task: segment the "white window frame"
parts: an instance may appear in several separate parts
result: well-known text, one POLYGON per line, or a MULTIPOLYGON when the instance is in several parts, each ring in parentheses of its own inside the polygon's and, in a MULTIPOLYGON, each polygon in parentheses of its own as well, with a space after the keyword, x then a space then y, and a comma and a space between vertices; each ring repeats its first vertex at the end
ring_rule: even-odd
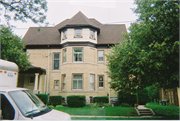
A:
POLYGON ((75 29, 75 38, 82 38, 82 29, 75 29))
POLYGON ((96 40, 95 39, 95 31, 94 30, 90 30, 90 39, 96 40))
POLYGON ((67 49, 63 49, 63 62, 64 64, 67 60, 67 49))
POLYGON ((53 70, 59 70, 60 68, 60 53, 53 53, 53 70), (59 61, 58 65, 58 69, 55 69, 54 67, 55 61, 59 60, 57 61, 59 61), (55 58, 55 54, 59 54, 59 58, 57 59, 55 58))
POLYGON ((66 74, 62 74, 62 91, 65 90, 66 80, 66 74))
POLYGON ((83 61, 83 48, 73 48, 73 62, 84 62, 83 61), (82 49, 82 52, 75 52, 75 49, 82 49), (79 61, 80 57, 80 54, 82 54, 82 60, 80 61, 79 61), (78 57, 76 58, 78 58, 77 61, 75 59, 75 55, 76 53, 78 57))
POLYGON ((65 30, 61 33, 63 33, 63 37, 62 40, 68 39, 67 38, 67 30, 65 30))
POLYGON ((104 89, 105 85, 104 80, 104 75, 99 75, 98 76, 98 88, 100 89, 104 89), (103 84, 102 88, 101 86, 100 88, 100 82, 104 83, 103 84), (101 82, 100 77, 101 76, 103 77, 103 80, 101 82))
POLYGON ((95 90, 95 74, 90 74, 90 90, 95 90), (91 88, 91 85, 93 85, 93 88, 91 88), (92 76, 94 77, 91 77, 92 76))
POLYGON ((104 50, 98 50, 98 58, 98 62, 104 62, 104 50), (103 52, 103 56, 101 56, 99 52, 103 52), (99 58, 103 58, 103 60, 100 60, 99 58))
POLYGON ((73 75, 72 80, 72 90, 78 90, 82 91, 83 89, 83 78, 83 74, 73 74, 72 77, 73 75), (75 79, 74 76, 76 75, 81 75, 82 77, 81 79, 75 79), (80 89, 78 89, 78 82, 81 81, 82 88, 80 89), (77 81, 77 89, 74 89, 74 81, 77 81))

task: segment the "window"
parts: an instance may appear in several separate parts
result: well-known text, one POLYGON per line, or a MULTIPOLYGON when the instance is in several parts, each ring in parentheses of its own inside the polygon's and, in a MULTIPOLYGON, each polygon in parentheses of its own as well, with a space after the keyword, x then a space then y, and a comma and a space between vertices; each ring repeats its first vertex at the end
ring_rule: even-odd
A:
POLYGON ((67 62, 66 61, 66 49, 64 49, 63 52, 63 63, 67 62))
POLYGON ((14 118, 15 113, 14 109, 6 97, 2 94, 0 94, 1 109, 2 113, 2 119, 0 120, 6 120, 4 119, 9 120, 13 120, 14 118))
POLYGON ((81 38, 82 37, 81 34, 82 30, 80 29, 75 29, 75 37, 77 38, 81 38))
POLYGON ((35 77, 34 76, 30 76, 29 80, 29 84, 33 84, 35 80, 35 77))
POLYGON ((59 80, 55 80, 54 83, 54 89, 59 89, 59 80))
POLYGON ((98 60, 99 62, 103 62, 104 60, 104 51, 100 50, 102 51, 98 51, 98 60))
POLYGON ((60 54, 59 53, 55 53, 54 56, 54 63, 53 70, 59 70, 59 62, 60 58, 59 60, 60 55, 59 57, 60 54))
POLYGON ((82 75, 78 74, 80 75, 73 75, 73 89, 82 89, 82 75))
POLYGON ((92 30, 90 30, 90 39, 95 39, 95 32, 92 30))
POLYGON ((62 90, 65 90, 65 85, 66 75, 64 73, 62 76, 62 90))
POLYGON ((63 31, 63 36, 62 40, 67 39, 67 30, 63 31))
POLYGON ((94 90, 95 89, 94 86, 95 88, 94 83, 94 77, 95 77, 92 73, 90 76, 90 90, 94 90))
POLYGON ((99 88, 104 88, 104 77, 102 75, 98 77, 99 81, 99 88))
POLYGON ((74 48, 74 54, 73 61, 76 62, 82 62, 83 60, 83 48, 74 48))

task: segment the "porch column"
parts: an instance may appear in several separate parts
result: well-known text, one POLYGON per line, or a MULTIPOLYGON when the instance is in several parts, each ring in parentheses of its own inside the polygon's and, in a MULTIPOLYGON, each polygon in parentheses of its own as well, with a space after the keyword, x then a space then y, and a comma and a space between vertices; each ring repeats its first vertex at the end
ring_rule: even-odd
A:
POLYGON ((39 73, 35 73, 35 77, 34 88, 34 93, 38 93, 38 85, 37 87, 38 83, 38 79, 39 73))

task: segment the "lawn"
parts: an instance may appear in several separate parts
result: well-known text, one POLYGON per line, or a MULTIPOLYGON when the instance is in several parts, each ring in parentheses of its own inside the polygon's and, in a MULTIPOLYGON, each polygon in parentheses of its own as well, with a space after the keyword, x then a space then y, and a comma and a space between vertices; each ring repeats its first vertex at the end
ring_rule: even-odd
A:
POLYGON ((50 108, 65 112, 71 115, 80 115, 95 116, 138 116, 134 108, 133 107, 129 108, 125 107, 107 107, 103 108, 95 107, 90 107, 86 106, 81 108, 76 108, 64 107, 60 105, 59 105, 55 107, 51 106, 49 106, 50 108))

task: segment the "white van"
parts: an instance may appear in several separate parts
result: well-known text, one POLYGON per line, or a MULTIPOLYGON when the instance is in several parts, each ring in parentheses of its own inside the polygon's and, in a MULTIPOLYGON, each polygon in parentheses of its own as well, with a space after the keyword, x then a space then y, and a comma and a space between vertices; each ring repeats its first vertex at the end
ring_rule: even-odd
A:
POLYGON ((1 102, 0 109, 0 113, 1 117, 0 118, 4 120, 51 120, 71 120, 71 118, 69 114, 59 111, 51 109, 45 106, 41 100, 29 90, 24 88, 17 88, 18 67, 15 63, 7 61, 0 59, 0 104, 1 102))

